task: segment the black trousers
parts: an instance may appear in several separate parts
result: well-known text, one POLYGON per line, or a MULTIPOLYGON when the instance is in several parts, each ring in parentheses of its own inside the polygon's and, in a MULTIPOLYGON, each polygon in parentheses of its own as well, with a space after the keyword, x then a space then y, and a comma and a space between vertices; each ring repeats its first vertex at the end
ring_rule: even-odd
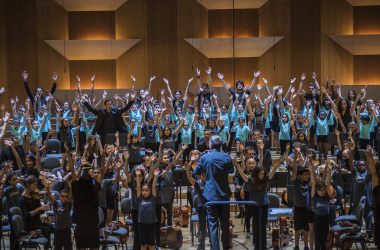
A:
POLYGON ((161 213, 162 211, 161 206, 163 205, 159 204, 154 206, 156 206, 156 210, 157 220, 155 232, 156 234, 156 246, 159 247, 160 245, 160 236, 161 220, 161 213))
POLYGON ((70 250, 72 249, 71 232, 71 228, 68 228, 64 229, 56 229, 54 233, 54 245, 55 249, 59 250, 63 248, 66 250, 70 250))
POLYGON ((132 219, 134 236, 133 249, 134 250, 139 250, 141 249, 140 238, 139 230, 138 217, 138 210, 136 210, 132 209, 132 219))
POLYGON ((325 250, 326 248, 326 244, 329 228, 329 215, 325 215, 323 216, 315 214, 314 219, 314 236, 315 250, 325 250))
POLYGON ((219 242, 218 231, 219 223, 220 221, 222 234, 221 235, 221 239, 223 247, 223 250, 228 250, 229 248, 229 218, 230 208, 229 204, 221 205, 214 205, 208 206, 206 207, 208 223, 209 223, 209 230, 211 242, 211 246, 213 250, 219 250, 219 242))
MULTIPOLYGON (((252 209, 252 206, 246 205, 244 205, 245 209, 245 222, 247 234, 251 232, 250 228, 251 228, 252 209)), ((250 192, 244 191, 244 201, 249 201, 249 196, 250 192)))
POLYGON ((201 238, 200 242, 203 243, 206 235, 206 216, 207 214, 204 210, 203 212, 203 207, 198 207, 197 210, 198 215, 199 219, 199 229, 201 238))
POLYGON ((268 205, 262 205, 264 206, 260 206, 261 210, 261 212, 258 207, 254 206, 251 206, 252 211, 253 239, 253 244, 255 245, 255 249, 266 249, 266 228, 268 216, 268 205), (260 235, 261 237, 261 248, 260 245, 260 235), (259 228, 259 220, 261 224, 259 228))
MULTIPOLYGON (((280 153, 281 155, 285 155, 286 151, 286 147, 287 143, 290 143, 290 140, 281 140, 280 138, 280 148, 281 152, 280 153)), ((292 145, 291 143, 290 145, 292 145)))

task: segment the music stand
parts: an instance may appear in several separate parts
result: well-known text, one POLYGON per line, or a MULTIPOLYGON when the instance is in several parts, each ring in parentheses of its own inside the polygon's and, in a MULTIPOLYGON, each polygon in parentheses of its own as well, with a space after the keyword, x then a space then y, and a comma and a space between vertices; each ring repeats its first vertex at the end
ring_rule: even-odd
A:
MULTIPOLYGON (((119 133, 119 146, 127 146, 127 138, 128 134, 126 133, 119 133)), ((106 134, 105 142, 103 143, 108 144, 113 144, 117 141, 116 140, 115 134, 106 134)))
POLYGON ((186 175, 186 169, 178 168, 179 167, 175 168, 174 173, 175 182, 177 189, 177 204, 178 202, 178 196, 180 201, 180 206, 182 206, 182 201, 181 197, 182 193, 182 186, 191 186, 191 184, 186 175), (178 188, 179 190, 179 196, 178 193, 178 188))
POLYGON ((277 173, 276 171, 272 179, 270 180, 269 185, 272 189, 274 187, 276 190, 276 194, 278 190, 278 188, 285 188, 287 186, 287 182, 288 172, 282 172, 278 171, 277 173))

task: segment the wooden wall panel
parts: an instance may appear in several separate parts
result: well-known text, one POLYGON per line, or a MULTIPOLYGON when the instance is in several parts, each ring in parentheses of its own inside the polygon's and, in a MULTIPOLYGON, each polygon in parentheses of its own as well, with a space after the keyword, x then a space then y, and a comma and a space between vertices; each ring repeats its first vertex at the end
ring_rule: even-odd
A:
MULTIPOLYGON (((204 70, 208 68, 209 64, 209 59, 204 55, 189 44, 183 39, 192 37, 197 38, 208 38, 208 10, 195 0, 184 0, 182 1, 178 1, 177 6, 177 23, 178 45, 178 79, 170 81, 172 90, 180 90, 184 93, 188 80, 193 77, 194 79, 189 86, 193 87, 197 86, 196 75, 196 68, 202 69, 201 78, 202 82, 208 82, 208 77, 204 70)), ((189 93, 190 98, 193 98, 193 94, 189 93)))
POLYGON ((143 1, 139 0, 129 0, 115 11, 115 25, 116 39, 126 39, 145 38, 146 34, 146 6, 143 1))
POLYGON ((7 88, 9 98, 18 95, 21 100, 25 99, 27 95, 25 91, 20 91, 23 87, 23 81, 21 74, 23 70, 27 70, 29 74, 30 89, 35 89, 38 84, 38 71, 36 30, 36 7, 35 0, 17 0, 15 1, 6 1, 5 7, 6 11, 6 21, 7 25, 6 30, 7 56, 7 76, 8 84, 12 84, 12 88, 7 88))
POLYGON ((262 77, 268 79, 268 85, 272 86, 279 85, 287 85, 290 78, 295 76, 291 76, 291 65, 290 61, 291 57, 290 44, 291 41, 290 36, 290 19, 289 15, 290 9, 290 0, 278 1, 270 0, 259 9, 259 25, 260 37, 279 36, 285 36, 279 42, 261 56, 259 60, 259 69, 261 72, 259 83, 263 84, 262 77))
POLYGON ((166 78, 170 81, 176 81, 178 78, 178 49, 177 26, 177 14, 177 0, 147 0, 147 43, 147 52, 148 80, 152 75, 157 77, 156 83, 152 87, 152 94, 156 97, 157 90, 162 89, 161 78, 166 78))
POLYGON ((354 7, 354 34, 361 35, 376 34, 380 34, 380 17, 379 19, 380 12, 380 6, 357 6, 359 7, 354 7))
POLYGON ((58 73, 57 89, 70 89, 70 72, 69 61, 66 59, 59 53, 46 44, 43 40, 59 40, 68 39, 68 12, 65 10, 58 4, 54 1, 42 0, 38 0, 36 7, 37 37, 38 65, 38 79, 39 83, 47 92, 51 89, 52 79, 51 77, 54 72, 58 73))
POLYGON ((321 29, 322 33, 329 35, 331 34, 336 35, 353 35, 353 24, 354 20, 353 15, 353 11, 354 7, 349 3, 345 0, 321 0, 321 29))
MULTIPOLYGON (((354 84, 357 85, 364 85, 368 83, 372 85, 380 85, 380 57, 379 55, 376 55, 372 56, 354 56, 354 84)), ((378 95, 375 100, 379 99, 378 95)))
MULTIPOLYGON (((5 4, 5 0, 0 0, 0 87, 4 87, 8 90, 7 77, 7 63, 6 32, 6 23, 5 4)), ((6 92, 2 95, 4 99, 4 95, 5 96, 5 100, 7 100, 7 92, 6 92)))
POLYGON ((68 16, 69 34, 69 40, 100 40, 115 39, 115 12, 107 11, 96 11, 92 12, 69 12, 68 16))
POLYGON ((349 52, 333 41, 326 35, 322 35, 321 46, 321 81, 325 82, 327 78, 332 79, 336 79, 340 84, 345 85, 354 85, 354 57, 349 52))
POLYGON ((290 32, 291 40, 291 76, 300 77, 302 73, 306 73, 308 75, 307 82, 312 81, 311 76, 312 72, 316 72, 318 81, 320 81, 321 64, 320 55, 321 43, 320 4, 320 0, 290 0, 290 22, 291 28, 290 32))
POLYGON ((91 85, 91 78, 94 74, 96 75, 94 88, 99 89, 105 89, 116 88, 116 60, 98 60, 94 61, 70 61, 69 65, 70 67, 70 89, 77 89, 77 81, 76 74, 81 78, 81 89, 90 89, 91 85))
POLYGON ((209 10, 208 16, 209 36, 211 38, 221 38, 242 37, 259 37, 259 9, 240 9, 238 10, 209 10))
POLYGON ((222 58, 218 59, 210 59, 210 67, 212 67, 212 71, 213 87, 222 87, 222 84, 220 80, 217 76, 219 72, 223 74, 225 78, 225 82, 231 84, 231 86, 235 86, 235 82, 242 79, 246 86, 250 86, 252 82, 254 76, 254 72, 258 70, 259 66, 259 58, 235 58, 235 62, 232 58, 222 58))

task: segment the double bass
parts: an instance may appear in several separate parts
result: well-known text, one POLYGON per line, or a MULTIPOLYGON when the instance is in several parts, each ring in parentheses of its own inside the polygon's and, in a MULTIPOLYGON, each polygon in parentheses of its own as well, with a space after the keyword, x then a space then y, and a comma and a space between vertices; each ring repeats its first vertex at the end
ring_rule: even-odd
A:
POLYGON ((277 225, 277 226, 273 228, 272 235, 272 247, 275 249, 280 249, 285 247, 289 245, 290 236, 289 232, 289 228, 287 224, 287 220, 286 217, 281 217, 280 220, 280 226, 277 225))

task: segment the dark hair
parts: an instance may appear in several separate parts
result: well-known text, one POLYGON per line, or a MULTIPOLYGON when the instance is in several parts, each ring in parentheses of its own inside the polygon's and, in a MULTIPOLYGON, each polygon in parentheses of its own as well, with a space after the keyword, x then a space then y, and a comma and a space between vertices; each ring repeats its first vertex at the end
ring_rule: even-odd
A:
POLYGON ((258 129, 254 130, 252 134, 256 133, 256 132, 260 134, 260 130, 256 130, 258 129))
POLYGON ((60 191, 60 195, 64 194, 65 193, 69 194, 69 191, 64 189, 60 191))
POLYGON ((363 115, 360 119, 363 121, 371 122, 370 121, 370 117, 367 115, 363 115))
POLYGON ((36 164, 36 157, 35 156, 31 154, 27 154, 25 157, 25 160, 27 158, 31 160, 33 162, 33 166, 37 165, 36 164))
POLYGON ((131 134, 130 137, 131 140, 136 137, 138 140, 138 135, 136 134, 131 134))
POLYGON ((149 117, 148 116, 147 121, 151 121, 149 120, 153 121, 153 117, 149 117))
POLYGON ((239 80, 235 82, 235 86, 236 88, 238 84, 242 84, 243 88, 244 86, 244 82, 241 80, 239 80))
POLYGON ((315 186, 316 190, 322 190, 323 188, 327 188, 326 184, 322 181, 317 181, 319 182, 316 182, 315 186))
POLYGON ((137 177, 136 176, 136 173, 134 172, 138 169, 142 169, 140 168, 145 167, 141 164, 136 164, 138 165, 134 165, 132 169, 131 176, 133 178, 137 177))
POLYGON ((324 98, 322 102, 322 106, 325 107, 327 102, 331 102, 326 98, 324 98))
POLYGON ((11 140, 18 139, 20 138, 16 135, 11 135, 10 139, 11 137, 11 140))
POLYGON ((33 175, 29 175, 24 181, 24 185, 26 188, 28 184, 29 185, 33 184, 37 182, 37 178, 33 175))
POLYGON ((187 106, 187 108, 191 108, 193 111, 194 113, 194 105, 191 105, 191 104, 187 106))
POLYGON ((20 123, 20 120, 19 119, 15 119, 14 118, 13 123, 17 122, 20 123))
POLYGON ((169 126, 165 126, 167 127, 164 127, 163 131, 162 129, 162 134, 161 138, 164 140, 171 137, 172 136, 172 132, 170 127, 169 126), (166 128, 169 129, 170 133, 170 135, 166 136, 164 132, 166 128))
POLYGON ((204 86, 208 88, 209 84, 207 83, 202 83, 202 87, 204 87, 204 86))
POLYGON ((243 117, 239 117, 238 120, 238 122, 242 121, 245 122, 245 118, 243 117))
POLYGON ((87 118, 87 122, 92 122, 93 124, 94 120, 93 118, 89 118, 88 120, 87 118))
POLYGON ((141 156, 140 157, 140 162, 141 164, 146 161, 145 160, 145 159, 147 156, 149 161, 149 156, 147 155, 143 155, 141 156))
POLYGON ((12 171, 12 172, 7 173, 6 180, 8 183, 12 178, 13 176, 17 176, 17 174, 16 173, 12 171))
POLYGON ((226 105, 222 105, 221 108, 226 108, 228 111, 228 106, 226 105))
POLYGON ((245 154, 250 150, 254 150, 252 146, 247 146, 246 148, 245 146, 244 153, 245 154))
POLYGON ((265 143, 265 139, 262 137, 258 137, 256 140, 256 142, 260 140, 264 142, 262 143, 265 143))
POLYGON ((347 99, 350 100, 350 92, 353 92, 354 93, 354 97, 353 100, 355 100, 357 96, 355 91, 352 89, 348 91, 347 99))
POLYGON ((310 170, 306 168, 302 167, 298 167, 297 170, 297 175, 302 175, 304 173, 310 172, 310 170))
POLYGON ((256 110, 255 113, 255 117, 262 116, 262 112, 260 110, 256 110))
POLYGON ((261 166, 256 166, 253 170, 251 175, 253 180, 252 181, 252 188, 256 190, 267 190, 269 187, 268 178, 266 177, 267 173, 266 169, 261 166), (264 171, 264 176, 263 180, 260 180, 259 175, 261 171, 264 171))
POLYGON ((297 133, 297 140, 300 138, 298 138, 300 134, 303 134, 305 139, 305 141, 307 141, 307 137, 305 132, 301 131, 297 133))
POLYGON ((180 90, 177 90, 173 93, 175 94, 180 93, 178 94, 182 94, 180 90))
POLYGON ((105 99, 104 104, 105 106, 107 102, 111 102, 112 106, 113 105, 113 101, 110 99, 105 99))
POLYGON ((309 86, 309 87, 313 86, 312 87, 316 88, 315 84, 314 83, 310 83, 309 86))
POLYGON ((351 103, 348 99, 344 98, 341 98, 338 104, 338 112, 341 114, 343 110, 341 106, 341 104, 344 100, 347 104, 347 108, 345 109, 349 111, 351 108, 351 103))

